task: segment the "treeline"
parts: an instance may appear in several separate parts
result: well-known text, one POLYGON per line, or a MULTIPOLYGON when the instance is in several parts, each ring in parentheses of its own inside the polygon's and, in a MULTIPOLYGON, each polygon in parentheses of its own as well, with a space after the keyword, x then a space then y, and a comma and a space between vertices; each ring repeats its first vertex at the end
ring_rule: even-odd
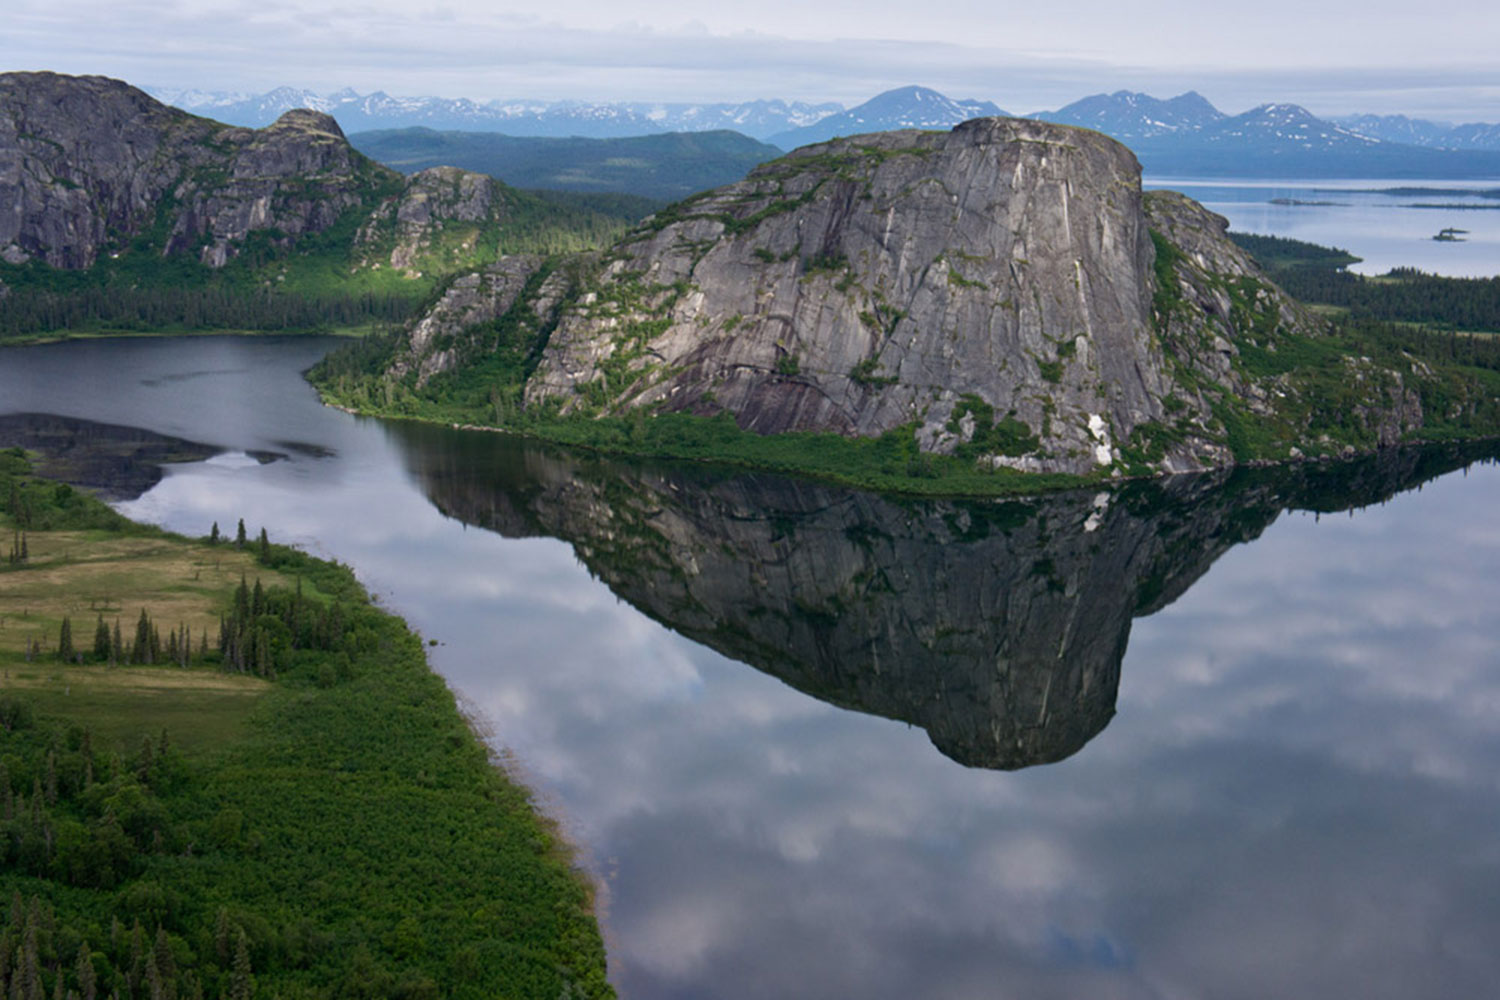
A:
POLYGON ((1360 262, 1360 258, 1341 248, 1328 247, 1305 241, 1284 237, 1231 232, 1229 236, 1232 241, 1251 255, 1264 269, 1271 271, 1290 266, 1307 266, 1337 268, 1360 262))
MULTIPOLYGON (((1454 278, 1429 274, 1413 268, 1396 268, 1375 279, 1346 271, 1345 266, 1361 260, 1344 250, 1282 237, 1230 233, 1231 240, 1248 252, 1288 294, 1304 302, 1340 307, 1354 320, 1420 324, 1442 329, 1475 332, 1500 332, 1500 278, 1454 278)), ((1456 355, 1444 355, 1449 359, 1471 364, 1456 355)), ((1461 352, 1471 350, 1460 343, 1456 348, 1461 352)))
POLYGON ((1438 276, 1407 268, 1396 269, 1379 278, 1370 278, 1340 270, 1312 267, 1296 267, 1277 270, 1272 276, 1285 291, 1300 300, 1345 308, 1354 319, 1426 324, 1461 331, 1500 332, 1500 278, 1455 278, 1438 276))
POLYGON ((13 887, 0 934, 0 994, 18 1000, 44 1000, 48 997, 197 1000, 205 996, 251 998, 254 985, 247 933, 221 907, 214 921, 189 934, 172 918, 173 894, 158 884, 129 884, 149 859, 192 849, 191 832, 173 821, 166 797, 189 777, 186 766, 164 730, 157 739, 144 738, 139 752, 128 758, 96 749, 88 728, 40 726, 23 700, 0 696, 6 754, 0 766, 0 866, 13 884, 22 879, 114 894, 117 889, 126 920, 112 914, 106 925, 82 924, 37 892, 26 898, 13 887))
POLYGON ((413 314, 421 301, 420 295, 389 292, 295 294, 226 284, 203 287, 124 288, 105 286, 60 290, 31 287, 12 288, 0 302, 0 339, 57 331, 77 329, 135 331, 236 329, 262 331, 301 331, 374 322, 400 323, 413 314))
POLYGON ((1455 364, 1500 371, 1500 337, 1475 336, 1418 326, 1396 324, 1375 319, 1350 317, 1340 321, 1336 329, 1357 344, 1365 343, 1392 351, 1407 353, 1430 362, 1455 364))

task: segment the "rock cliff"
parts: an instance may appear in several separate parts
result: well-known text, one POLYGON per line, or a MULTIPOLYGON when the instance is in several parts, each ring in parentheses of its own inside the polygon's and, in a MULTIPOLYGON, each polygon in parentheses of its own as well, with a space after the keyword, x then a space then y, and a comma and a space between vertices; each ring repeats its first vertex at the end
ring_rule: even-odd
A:
POLYGON ((356 270, 388 268, 407 278, 437 278, 489 264, 506 251, 537 240, 536 232, 598 222, 586 213, 540 205, 493 178, 453 168, 433 168, 406 179, 352 149, 334 118, 311 110, 291 110, 262 130, 228 126, 176 110, 117 80, 46 73, 0 73, 0 260, 15 266, 35 259, 56 268, 83 269, 122 255, 193 256, 211 268, 221 268, 249 247, 287 249, 306 245, 304 238, 335 231, 321 251, 356 270), (506 230, 522 204, 530 231, 514 236, 506 230))
MULTIPOLYGON (((743 181, 665 210, 620 245, 563 314, 525 391, 526 405, 599 416, 634 409, 732 414, 741 427, 758 432, 814 430, 869 437, 909 426, 923 449, 1034 472, 1190 471, 1234 462, 1234 419, 1242 410, 1268 415, 1293 389, 1250 372, 1238 359, 1240 342, 1274 351, 1278 337, 1321 335, 1325 324, 1281 293, 1225 235, 1225 221, 1178 194, 1141 192, 1139 165, 1127 149, 1098 133, 1026 120, 978 119, 944 133, 903 132, 864 136, 808 147, 754 171, 743 181)), ((1420 418, 1398 385, 1372 402, 1369 419, 1393 439, 1420 418)))
POLYGON ((290 111, 268 128, 256 130, 227 126, 169 108, 125 83, 101 77, 72 77, 49 73, 0 73, 0 253, 12 265, 36 258, 59 268, 88 268, 102 255, 126 252, 132 239, 154 229, 157 252, 195 252, 209 266, 222 266, 251 232, 266 232, 280 241, 328 229, 344 211, 361 204, 383 185, 399 184, 399 178, 352 150, 333 118, 311 111, 290 111))
POLYGON ((1161 421, 1173 384, 1151 329, 1151 250, 1135 159, 1123 146, 1094 133, 1023 120, 978 119, 946 133, 891 132, 811 146, 753 172, 745 181, 676 207, 619 248, 596 284, 563 319, 526 394, 529 404, 558 398, 564 412, 642 406, 710 413, 728 409, 743 427, 762 432, 812 429, 870 436, 913 423, 925 448, 946 453, 1000 426, 1015 429, 1014 440, 990 453, 995 463, 1083 472, 1118 459, 1118 448, 1139 425, 1161 421))

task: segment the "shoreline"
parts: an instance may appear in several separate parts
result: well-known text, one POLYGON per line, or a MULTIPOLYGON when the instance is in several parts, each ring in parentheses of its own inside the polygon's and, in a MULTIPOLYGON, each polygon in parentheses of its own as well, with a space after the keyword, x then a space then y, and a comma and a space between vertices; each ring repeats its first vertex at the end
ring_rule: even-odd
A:
MULTIPOLYGON (((105 502, 78 490, 78 502, 99 527, 88 528, 101 539, 149 537, 156 551, 169 550, 183 563, 229 557, 250 563, 258 601, 262 574, 289 595, 294 573, 300 603, 305 580, 311 607, 342 604, 349 631, 331 653, 291 652, 244 713, 242 731, 209 730, 185 765, 204 795, 242 799, 249 831, 266 845, 241 857, 197 827, 204 807, 167 808, 171 823, 201 846, 159 872, 148 859, 142 878, 160 878, 184 899, 185 920, 212 920, 212 911, 193 905, 203 891, 274 928, 286 907, 309 916, 331 940, 362 927, 385 927, 374 954, 396 979, 442 981, 449 962, 496 948, 553 955, 545 976, 524 956, 503 959, 534 985, 555 979, 587 996, 610 997, 603 943, 601 883, 538 790, 509 765, 508 752, 429 661, 426 642, 394 611, 378 603, 348 565, 286 546, 216 545, 126 517, 105 502), (413 920, 428 945, 412 954, 380 943, 413 920), (509 929, 519 906, 550 914, 523 938, 509 929), (318 894, 264 895, 277 878, 320 886, 318 894), (369 859, 359 871, 335 872, 350 849, 369 859), (455 911, 473 915, 460 930, 450 925, 455 911), (244 871, 239 880, 220 878, 224 865, 244 871), (277 758, 305 762, 288 772, 277 758), (454 887, 427 898, 433 883, 454 887), (557 936, 537 938, 551 925, 557 936), (352 827, 336 819, 360 817, 352 827)), ((17 687, 0 694, 36 701, 38 725, 79 724, 103 699, 118 727, 149 726, 110 698, 104 675, 117 680, 148 668, 99 664, 52 669, 8 649, 0 654, 10 668, 38 674, 43 689, 65 674, 73 693, 17 687)), ((64 527, 31 529, 32 564, 0 566, 0 594, 15 596, 58 560, 80 579, 63 593, 85 592, 94 561, 57 555, 47 541, 64 527)), ((6 449, 5 478, 20 483, 22 496, 54 494, 54 480, 32 473, 29 462, 6 449)), ((169 666, 194 690, 227 677, 215 651, 191 668, 169 666)), ((71 889, 55 901, 59 923, 82 919, 79 906, 113 906, 114 891, 92 904, 71 889)), ((258 956, 255 976, 296 992, 309 973, 296 967, 261 969, 258 956)), ((59 627, 28 598, 32 628, 56 635, 59 627)), ((509 981, 481 962, 473 975, 497 989, 509 981)), ((119 597, 124 609, 159 600, 135 591, 119 597)), ((147 566, 128 554, 119 564, 138 574, 147 566)), ((557 985, 516 995, 555 996, 557 985)), ((198 975, 210 982, 221 973, 206 967, 198 975)), ((194 636, 211 631, 206 621, 194 623, 194 636)), ((15 519, 1 495, 5 524, 15 519)))

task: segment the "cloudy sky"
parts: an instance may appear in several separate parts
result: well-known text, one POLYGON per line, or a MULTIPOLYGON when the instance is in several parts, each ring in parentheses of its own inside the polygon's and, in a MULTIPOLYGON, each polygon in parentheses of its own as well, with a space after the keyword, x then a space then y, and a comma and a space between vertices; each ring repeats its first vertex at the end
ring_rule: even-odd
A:
POLYGON ((1294 100, 1323 115, 1362 111, 1399 112, 1460 120, 1500 120, 1500 11, 1491 0, 1325 0, 1267 0, 1230 7, 1187 0, 1056 0, 1021 4, 1008 0, 820 0, 759 0, 755 3, 689 5, 671 0, 561 0, 523 6, 485 0, 347 0, 330 4, 283 0, 6 0, 0 68, 110 74, 142 85, 260 92, 279 85, 472 98, 717 101, 772 97, 857 103, 886 88, 920 82, 957 97, 985 98, 1016 114, 1054 108, 1092 92, 1128 88, 1166 96, 1194 88, 1230 113, 1270 100, 1294 100))

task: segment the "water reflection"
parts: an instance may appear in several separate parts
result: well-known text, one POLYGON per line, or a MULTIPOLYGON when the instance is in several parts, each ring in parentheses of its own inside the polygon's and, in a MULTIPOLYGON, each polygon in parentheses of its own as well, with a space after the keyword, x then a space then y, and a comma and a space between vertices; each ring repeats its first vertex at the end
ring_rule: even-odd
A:
POLYGON ((37 473, 93 491, 106 500, 128 500, 139 496, 161 481, 163 464, 202 461, 220 453, 220 448, 138 428, 48 414, 24 413, 0 415, 0 447, 19 447, 33 453, 37 473))
POLYGON ((570 542, 580 560, 619 597, 672 630, 831 704, 918 725, 944 755, 967 766, 1009 770, 1067 759, 1101 731, 1113 716, 1132 620, 1172 604, 1227 548, 1258 536, 1284 509, 1334 511, 1376 503, 1495 451, 1493 447, 1394 450, 1359 462, 1228 473, 1128 484, 1120 488, 1005 501, 906 501, 773 476, 632 465, 549 450, 511 440, 397 423, 388 429, 425 493, 447 515, 509 537, 554 536, 570 542))

